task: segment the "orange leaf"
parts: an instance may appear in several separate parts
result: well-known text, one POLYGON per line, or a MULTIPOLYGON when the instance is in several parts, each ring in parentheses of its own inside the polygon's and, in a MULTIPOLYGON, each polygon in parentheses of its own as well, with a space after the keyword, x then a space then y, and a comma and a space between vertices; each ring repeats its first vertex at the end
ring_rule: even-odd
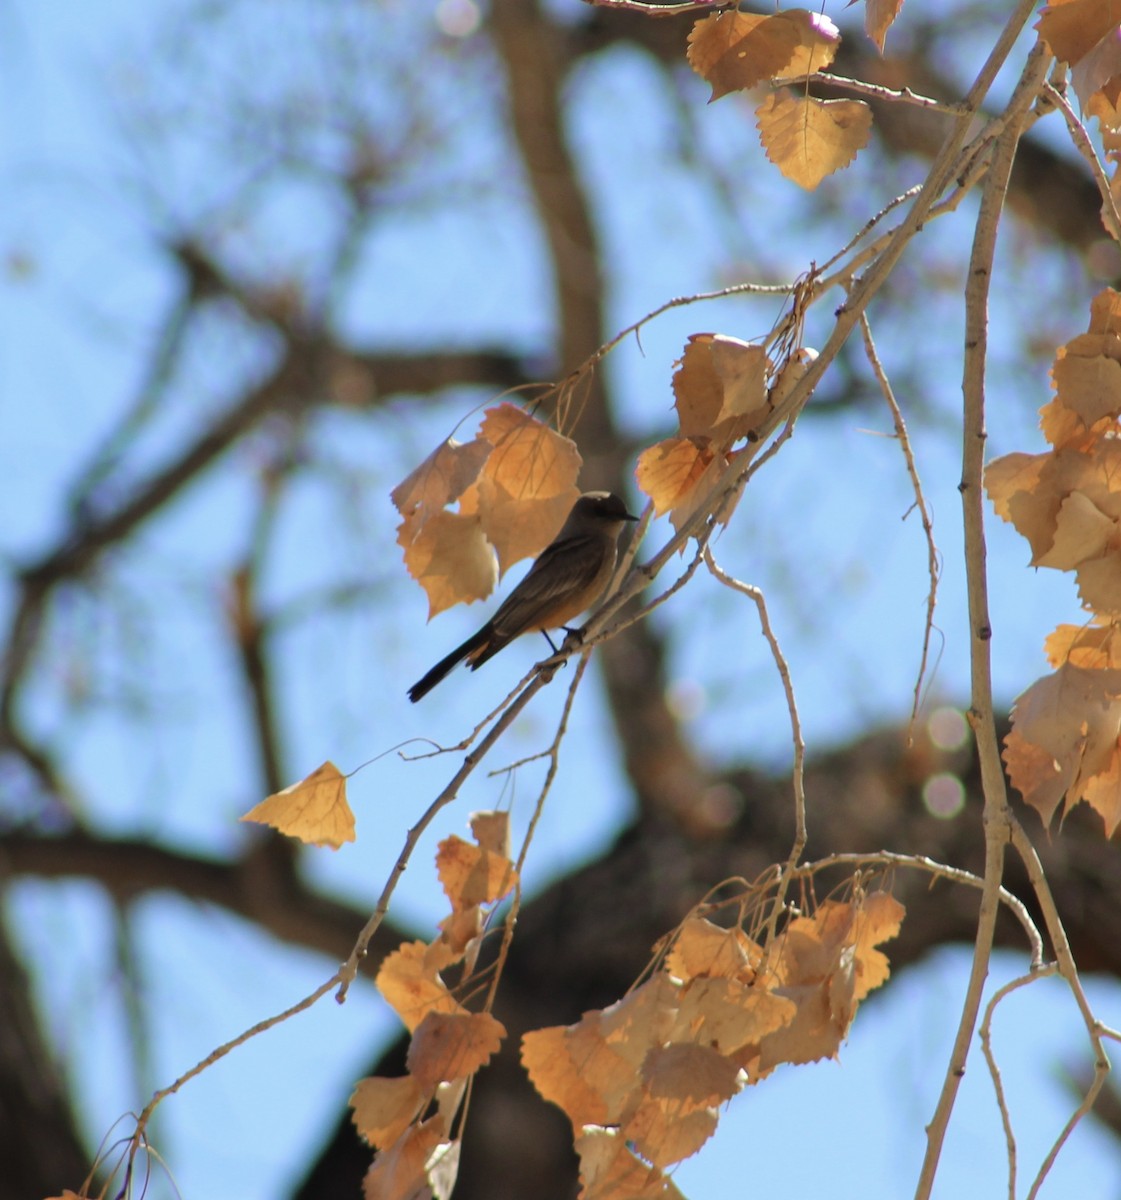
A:
POLYGON ((287 836, 295 837, 305 843, 339 849, 343 843, 355 841, 355 820, 346 798, 346 779, 329 760, 302 780, 278 793, 272 794, 239 819, 269 825, 287 836))
POLYGON ((432 1091, 439 1084, 465 1078, 473 1074, 496 1053, 506 1032, 502 1024, 487 1013, 446 1013, 429 1012, 414 1031, 407 1054, 407 1065, 410 1073, 425 1090, 432 1091))
POLYGON ((1106 787, 1118 774, 1119 735, 1121 731, 1121 669, 1086 669, 1065 664, 1052 674, 1037 681, 1016 700, 1012 715, 1012 729, 1005 740, 1004 758, 1012 782, 1028 802, 1040 812, 1045 825, 1050 823, 1059 804, 1065 798, 1064 813, 1084 799, 1102 816, 1108 837, 1112 836, 1121 818, 1121 790, 1106 787))
POLYGON ((1121 627, 1114 624, 1103 626, 1088 625, 1079 626, 1060 624, 1045 640, 1045 652, 1051 665, 1057 667, 1067 664, 1084 668, 1121 668, 1121 627))
POLYGON ((673 378, 675 401, 682 436, 689 438, 715 437, 722 445, 744 436, 764 419, 771 409, 765 390, 765 379, 770 363, 763 348, 726 335, 702 333, 690 336, 673 378))
POLYGON ((695 491, 698 482, 715 459, 713 451, 707 443, 692 439, 674 437, 650 446, 640 454, 636 467, 635 475, 639 488, 653 500, 657 516, 676 509, 695 491))
POLYGON ((348 1102, 353 1111, 352 1120, 360 1135, 378 1148, 384 1148, 393 1144, 413 1122, 419 1113, 424 1097, 420 1087, 411 1075, 396 1078, 370 1077, 359 1080, 348 1102))
POLYGON ((862 101, 842 100, 825 101, 783 92, 770 95, 756 111, 758 129, 768 159, 775 164, 783 175, 806 190, 814 190, 825 177, 847 166, 868 142, 872 120, 870 107, 862 101))
POLYGON ((409 1030, 415 1030, 429 1012, 449 1014, 466 1012, 451 995, 428 955, 429 948, 424 942, 414 941, 401 946, 383 961, 376 978, 376 985, 387 1002, 393 1007, 409 1030))
POLYGON ((494 550, 485 535, 479 517, 440 511, 428 520, 404 554, 408 571, 424 588, 429 600, 429 619, 458 602, 469 603, 489 595, 497 581, 498 573, 494 550))
POLYGON ((666 968, 671 975, 685 982, 698 977, 722 977, 750 982, 763 952, 738 926, 728 930, 701 918, 690 918, 683 923, 666 960, 666 968))
POLYGON ((624 1137, 619 1131, 598 1127, 590 1122, 576 1137, 574 1145, 580 1158, 581 1200, 685 1200, 679 1190, 658 1169, 640 1161, 628 1148, 624 1137))
POLYGON ((574 485, 557 494, 541 498, 514 495, 502 485, 484 476, 478 487, 478 513, 483 531, 497 553, 500 575, 521 559, 536 556, 558 533, 580 493, 574 485))
MULTIPOLYGON (((437 1115, 418 1126, 412 1126, 390 1147, 378 1153, 363 1182, 363 1200, 415 1200, 433 1195, 430 1165, 437 1163, 457 1144, 446 1141, 442 1119, 437 1115)), ((444 1190, 443 1195, 450 1195, 450 1191, 444 1190)))
POLYGON ((476 479, 492 449, 490 442, 477 438, 463 445, 450 438, 444 442, 392 491, 391 498, 400 513, 407 518, 420 514, 426 517, 457 500, 476 479))
POLYGON ((478 846, 482 849, 506 858, 510 857, 510 812, 493 810, 495 811, 478 811, 471 814, 469 820, 470 829, 478 846))
POLYGON ((483 470, 483 476, 504 488, 507 493, 518 499, 541 500, 569 493, 573 487, 582 461, 574 443, 510 403, 504 403, 486 411, 479 433, 493 448, 483 470))
POLYGON ((793 77, 824 70, 833 60, 841 38, 836 26, 822 15, 802 10, 790 10, 769 16, 735 11, 722 12, 697 22, 689 36, 688 61, 693 70, 713 86, 710 102, 732 91, 750 88, 765 79, 777 77, 793 77))
POLYGON ((1056 0, 1045 7, 1035 27, 1057 58, 1073 66, 1105 36, 1118 25, 1121 15, 1115 0, 1056 0))
POLYGON ((437 870, 442 885, 454 909, 462 909, 477 905, 496 901, 510 892, 518 881, 511 861, 505 857, 472 845, 453 835, 439 843, 436 859, 437 870))
POLYGON ((746 1045, 757 1043, 793 1020, 796 1011, 793 1002, 760 986, 747 986, 730 978, 696 978, 682 988, 676 1026, 671 1036, 674 1042, 688 1041, 711 1046, 722 1054, 731 1055, 746 1045))
POLYGON ((887 34, 902 7, 903 0, 866 0, 865 31, 870 40, 875 44, 879 52, 883 54, 887 34))

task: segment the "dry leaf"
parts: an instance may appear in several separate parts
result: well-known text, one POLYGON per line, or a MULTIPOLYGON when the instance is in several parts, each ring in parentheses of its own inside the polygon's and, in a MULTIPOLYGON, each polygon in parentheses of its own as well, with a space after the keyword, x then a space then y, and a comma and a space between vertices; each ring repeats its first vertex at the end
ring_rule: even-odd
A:
POLYGON ((360 1135, 377 1148, 387 1148, 399 1138, 419 1114, 424 1096, 416 1080, 409 1075, 395 1078, 370 1077, 359 1080, 348 1102, 353 1111, 352 1120, 360 1135))
POLYGON ((429 519, 405 552, 405 562, 410 574, 422 585, 429 599, 429 619, 455 604, 487 598, 498 579, 498 566, 493 547, 485 536, 479 515, 465 515, 441 511, 429 519))
POLYGON ((652 445, 641 453, 636 466, 635 477, 639 487, 654 503, 656 515, 661 516, 677 507, 695 488, 699 479, 704 475, 715 456, 710 439, 673 437, 652 445))
POLYGON ((500 575, 523 558, 535 556, 556 536, 580 494, 574 485, 557 494, 542 498, 514 496, 502 485, 484 477, 480 482, 478 490, 478 514, 483 532, 497 554, 500 575))
POLYGON ((634 475, 638 486, 653 501, 657 515, 676 510, 695 492, 697 485, 716 458, 708 440, 674 437, 649 447, 640 454, 634 475))
POLYGON ((407 1054, 407 1066, 410 1073, 426 1091, 434 1091, 438 1084, 465 1078, 473 1074, 497 1052, 506 1032, 502 1024, 487 1013, 452 1013, 429 1012, 414 1031, 407 1054))
POLYGON ((540 1095, 561 1107, 577 1130, 584 1124, 617 1123, 639 1085, 638 1072, 650 1048, 664 1044, 672 1030, 676 1014, 676 989, 664 975, 657 975, 608 1009, 586 1013, 577 1025, 531 1030, 522 1039, 522 1062, 540 1095))
POLYGON ((733 11, 719 13, 696 23, 689 37, 688 60, 692 69, 713 86, 710 102, 732 91, 750 88, 767 78, 795 77, 823 70, 833 61, 841 37, 835 25, 823 15, 802 10, 790 10, 769 16, 733 11))
POLYGON ((791 1020, 761 1039, 757 1053, 741 1053, 740 1059, 754 1081, 762 1078, 782 1062, 803 1063, 834 1056, 848 1031, 859 1001, 889 976, 887 960, 875 945, 896 935, 905 910, 887 893, 874 893, 859 903, 823 902, 812 917, 795 917, 783 932, 779 956, 774 965, 777 995, 790 1001, 796 1008, 791 1020))
POLYGON ((492 450, 491 444, 480 437, 462 445, 449 437, 391 492, 391 498, 400 513, 407 519, 419 516, 426 517, 459 499, 465 490, 474 482, 492 450))
POLYGON ((1045 652, 1051 665, 1056 668, 1065 664, 1089 669, 1106 668, 1121 668, 1121 627, 1114 624, 1104 626, 1090 625, 1079 626, 1060 624, 1045 640, 1045 652))
POLYGON ((577 477, 582 460, 574 443, 510 403, 504 403, 486 411, 479 433, 493 448, 483 470, 483 476, 504 489, 509 495, 522 500, 542 500, 570 493, 577 477))
POLYGON ((404 518, 397 531, 408 571, 424 587, 429 599, 429 618, 458 602, 469 603, 489 596, 501 572, 520 559, 538 553, 559 530, 579 494, 575 486, 581 460, 574 443, 508 402, 485 411, 478 438, 462 445, 449 438, 394 490, 391 497, 404 518), (444 506, 458 501, 458 512, 448 512, 444 506))
POLYGON ((766 394, 765 382, 770 363, 763 348, 725 335, 704 333, 691 335, 673 377, 673 387, 681 434, 685 438, 712 438, 722 447, 747 435, 769 415, 771 407, 766 394))
POLYGON ((685 1200, 679 1190, 659 1170, 639 1160, 627 1147, 625 1139, 620 1132, 589 1124, 576 1137, 574 1145, 580 1158, 581 1200, 685 1200))
POLYGON ((1044 466, 1050 456, 1046 454, 1033 455, 1016 452, 991 461, 984 470, 984 486, 996 513, 1006 521, 1012 522, 1010 505, 1013 497, 1020 493, 1031 493, 1037 486, 1044 466))
POLYGON ((732 1055, 746 1045, 758 1043, 794 1019, 796 1009, 793 1002, 760 986, 751 987, 728 978, 696 978, 682 988, 676 1023, 671 1036, 674 1042, 691 1041, 714 1048, 724 1055, 732 1055))
POLYGON ((401 946, 383 961, 376 978, 376 985, 384 998, 397 1013, 410 1031, 414 1031, 428 1013, 465 1014, 465 1010, 454 999, 428 956, 429 947, 424 942, 414 941, 401 946))
POLYGON ((363 1200, 427 1200, 433 1194, 427 1164, 439 1158, 441 1149, 448 1147, 442 1121, 437 1115, 417 1126, 412 1126, 390 1147, 378 1153, 363 1182, 363 1200))
POLYGON ((815 349, 808 347, 799 347, 793 351, 779 371, 769 394, 771 411, 780 409, 819 356, 815 349))
POLYGON ((510 892, 518 881, 512 862, 504 856, 479 848, 453 835, 439 843, 436 859, 437 870, 442 885, 454 909, 462 909, 481 904, 495 902, 510 892))
POLYGON ((684 982, 699 977, 722 977, 750 982, 754 976, 754 970, 762 956, 762 951, 738 926, 727 930, 703 918, 689 918, 682 924, 664 965, 671 975, 684 982))
MULTIPOLYGON (((1121 361, 1105 355, 1087 356, 1072 354, 1069 346, 1059 348, 1052 373, 1058 403, 1077 416, 1086 430, 1105 418, 1116 418, 1121 411, 1121 361)), ((1115 335, 1083 335, 1098 341, 1116 343, 1120 341, 1115 335)))
POLYGON ((594 1026, 578 1026, 548 1027, 527 1032, 522 1038, 521 1061, 539 1094, 562 1109, 577 1130, 587 1124, 614 1123, 618 1118, 630 1087, 628 1063, 609 1047, 594 1026))
POLYGON ((1121 15, 1115 0, 1058 0, 1045 6, 1035 27, 1057 58, 1073 66, 1103 38, 1118 25, 1121 15))
POLYGON ((1083 562, 1077 566, 1076 579, 1079 596, 1084 607, 1101 617, 1116 619, 1121 616, 1121 551, 1114 550, 1083 562))
POLYGON ((510 857, 510 815, 508 811, 485 810, 472 813, 469 819, 469 826, 477 844, 481 848, 506 858, 510 857))
POLYGON ((1040 456, 1012 455, 997 460, 987 468, 984 482, 998 514, 1010 521, 1032 546, 1032 565, 1069 570, 1101 554, 1121 518, 1121 443, 1102 438, 1083 450, 1067 447, 1040 456))
POLYGON ((355 820, 346 798, 346 779, 329 760, 302 780, 278 793, 272 794, 239 819, 269 825, 287 836, 294 837, 308 844, 340 848, 343 843, 355 841, 355 820))
POLYGON ((1118 737, 1121 732, 1121 669, 1088 669, 1067 665, 1031 685, 1014 703, 1011 731, 1005 739, 1004 759, 1013 784, 1049 825, 1058 806, 1065 799, 1064 813, 1083 799, 1092 805, 1104 819, 1107 836, 1112 836, 1121 818, 1121 790, 1109 786, 1118 774, 1118 737))
POLYGON ((1121 292, 1106 287, 1091 300, 1091 312, 1088 332, 1098 334, 1121 334, 1121 292))
MULTIPOLYGON (((883 55, 887 33, 901 10, 903 0, 866 0, 865 31, 870 40, 875 44, 879 52, 883 55)), ((850 0, 850 6, 857 1, 850 0)))
POLYGON ((1115 27, 1106 34, 1071 70, 1071 83, 1084 113, 1088 112, 1092 98, 1117 79, 1121 71, 1121 30, 1115 27))
POLYGON ((825 177, 847 166, 869 139, 872 119, 870 107, 862 101, 844 100, 826 101, 777 91, 766 98, 756 111, 758 130, 767 156, 787 178, 807 190, 814 190, 825 177))

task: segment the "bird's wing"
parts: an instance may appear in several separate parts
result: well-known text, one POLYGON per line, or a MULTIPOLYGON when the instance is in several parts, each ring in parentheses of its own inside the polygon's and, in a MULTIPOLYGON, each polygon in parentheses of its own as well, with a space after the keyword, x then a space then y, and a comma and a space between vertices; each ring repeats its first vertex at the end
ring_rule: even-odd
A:
POLYGON ((567 596, 576 595, 592 586, 604 565, 605 546, 602 537, 596 534, 577 534, 562 541, 551 543, 535 561, 529 572, 514 589, 496 612, 492 624, 495 633, 504 639, 510 639, 534 627, 537 618, 567 596))

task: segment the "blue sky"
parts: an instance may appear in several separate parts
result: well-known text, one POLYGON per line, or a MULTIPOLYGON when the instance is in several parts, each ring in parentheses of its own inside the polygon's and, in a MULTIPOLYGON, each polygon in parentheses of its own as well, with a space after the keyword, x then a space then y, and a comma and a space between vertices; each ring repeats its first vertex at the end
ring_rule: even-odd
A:
MULTIPOLYGON (((139 388, 138 368, 177 286, 157 252, 134 152, 121 147, 121 111, 163 80, 143 51, 166 10, 124 0, 89 9, 66 0, 13 0, 0 11, 0 68, 7 81, 0 156, 7 200, 0 216, 0 324, 0 527, 7 556, 31 556, 57 532, 66 487, 139 388)), ((243 551, 256 500, 251 446, 239 451, 112 563, 104 598, 76 593, 56 616, 60 654, 35 690, 35 717, 44 736, 58 736, 99 830, 144 831, 171 844, 221 853, 243 836, 235 818, 260 798, 222 618, 221 576, 243 551), (68 706, 87 689, 78 721, 68 706)), ((453 678, 418 709, 403 704, 404 687, 480 622, 480 608, 426 622, 426 603, 400 568, 388 491, 480 397, 427 407, 396 403, 384 427, 333 412, 314 431, 318 467, 294 488, 264 586, 266 603, 278 608, 339 577, 360 581, 371 603, 329 621, 300 625, 282 639, 281 722, 294 775, 332 757, 346 771, 411 737, 457 738, 477 706, 499 698, 536 655, 519 647, 476 676, 453 678)), ((925 548, 886 411, 874 406, 802 423, 794 440, 757 479, 715 553, 732 573, 764 586, 791 666, 811 749, 906 715, 917 666, 926 589, 925 548)), ((633 53, 587 63, 573 87, 573 138, 600 202, 613 325, 624 326, 669 297, 729 282, 729 272, 787 279, 835 249, 847 218, 810 224, 806 202, 769 171, 734 100, 706 109, 699 88, 686 127, 661 95, 662 79, 633 53), (682 166, 679 145, 698 129, 710 140, 741 206, 722 212, 682 166)), ((234 918, 154 895, 132 914, 152 1041, 150 1062, 133 1071, 107 906, 95 887, 22 882, 13 889, 11 916, 92 1140, 219 1043, 312 990, 333 968, 317 957, 266 943, 234 918)), ((750 1189, 845 1197, 910 1193, 964 986, 965 955, 946 950, 902 977, 862 1011, 840 1062, 783 1071, 733 1103, 715 1140, 675 1176, 693 1200, 750 1189)), ((357 987, 343 1008, 329 1002, 248 1045, 166 1102, 155 1135, 184 1197, 273 1200, 309 1158, 372 1055, 396 1027, 371 989, 357 987)), ((498 179, 462 207, 405 206, 363 244, 360 278, 339 308, 340 327, 377 345, 492 339, 527 353, 541 345, 551 322, 543 255, 516 181, 498 179)), ((696 708, 690 729, 711 761, 785 763, 790 745, 782 693, 751 609, 701 576, 657 617, 673 633, 672 680, 696 708)), ((916 444, 945 564, 937 621, 942 639, 933 695, 960 702, 968 682, 953 415, 959 395, 960 300, 932 291, 920 329, 886 302, 871 314, 887 369, 916 384, 916 444)), ((1047 397, 1046 359, 1025 358, 1021 334, 1045 312, 1059 342, 1084 325, 1091 284, 1058 260, 1026 260, 1014 235, 1000 247, 1004 287, 994 295, 991 453, 1040 449, 1034 412, 1047 397), (1055 292, 1071 298, 1056 317, 1044 305, 1055 292)), ((1001 1012, 996 1034, 1028 1178, 1072 1108, 1056 1071, 1086 1049, 1069 996, 1055 980, 1013 995, 1001 1012)), ((598 849, 626 816, 629 801, 594 688, 585 689, 574 715, 569 752, 528 863, 535 886, 598 849)), ((359 843, 313 856, 308 871, 326 888, 368 905, 394 861, 408 825, 453 770, 448 760, 406 763, 389 754, 353 779, 359 843)), ((1006 525, 989 522, 995 686, 1005 704, 1045 669, 1041 640, 1057 621, 1081 619, 1071 585, 1056 573, 1026 571, 1028 549, 1006 525)), ((751 338, 770 327, 774 304, 724 301, 668 314, 608 365, 636 439, 669 431, 671 367, 689 333, 711 329, 751 338)), ((267 356, 267 345, 214 328, 200 333, 195 374, 123 468, 125 480, 150 471, 267 356)), ((1003 1195, 1003 1137, 980 1055, 974 1051, 935 1194, 1003 1195)), ((312 184, 279 189, 230 236, 239 255, 299 267, 329 214, 312 184)), ((398 893, 396 915, 423 930, 443 913, 430 865, 437 837, 463 830, 469 810, 498 803, 502 781, 476 778, 421 847, 398 893)), ((1087 1124, 1077 1131, 1042 1195, 1107 1200, 1121 1191, 1121 1165, 1106 1138, 1087 1124)), ((194 174, 207 142, 186 132, 163 147, 161 189, 171 211, 190 212, 221 187, 194 174)), ((482 173, 501 148, 484 91, 456 115, 473 136, 463 174, 482 173)), ((500 763, 541 748, 560 706, 557 692, 517 724, 500 763)), ((930 256, 953 255, 969 231, 969 206, 923 236, 930 256)), ((1121 989, 1111 981, 1089 982, 1101 1019, 1121 1025, 1121 989)), ((989 987, 1023 972, 1027 957, 1000 955, 989 987)), ((534 790, 524 778, 513 800, 515 823, 525 829, 534 790)), ((224 58, 196 35, 200 61, 224 58)), ((151 1195, 172 1194, 158 1171, 151 1195)), ((868 182, 889 196, 895 178, 868 182)), ((898 286, 922 287, 919 268, 898 286)), ((808 336, 824 340, 825 313, 808 336)))

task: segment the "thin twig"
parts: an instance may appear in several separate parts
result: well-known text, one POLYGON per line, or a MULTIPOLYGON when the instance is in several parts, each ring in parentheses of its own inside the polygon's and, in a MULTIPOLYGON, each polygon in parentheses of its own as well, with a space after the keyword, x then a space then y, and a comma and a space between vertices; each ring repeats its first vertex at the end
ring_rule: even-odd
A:
POLYGON ((795 832, 790 851, 777 880, 768 929, 767 945, 772 946, 779 916, 784 907, 787 888, 806 845, 807 831, 804 783, 804 765, 805 745, 789 666, 769 619, 765 599, 761 589, 730 576, 715 560, 710 545, 704 547, 704 561, 710 572, 722 585, 749 598, 757 607, 762 633, 767 641, 783 686, 789 714, 793 751, 792 782, 795 824, 795 832))
MULTIPOLYGON (((878 865, 919 870, 935 877, 981 890, 985 887, 984 879, 968 871, 939 862, 923 855, 902 854, 886 851, 869 853, 837 853, 796 868, 793 874, 797 877, 808 876, 835 866, 859 866, 878 865)), ((1026 907, 1018 897, 1002 886, 998 892, 998 898, 1018 920, 1026 936, 1030 950, 1031 970, 1044 970, 1042 937, 1026 907)))
POLYGON ((992 1048, 991 1033, 992 1020, 997 1005, 1010 993, 1046 975, 1054 974, 1056 967, 1051 963, 1045 970, 1022 975, 999 988, 986 1005, 985 1013, 979 1029, 979 1036, 983 1054, 988 1066, 1005 1135, 1009 1166, 1008 1185, 1008 1200, 1016 1200, 1017 1150, 1010 1112, 1006 1100, 1001 1073, 992 1048))
POLYGON ((453 801, 463 783, 541 687, 550 682, 557 666, 538 668, 535 676, 498 718, 476 749, 466 755, 460 767, 407 834, 403 848, 384 886, 373 913, 360 933, 348 958, 340 967, 338 977, 341 983, 335 1000, 344 1003, 350 985, 356 977, 359 963, 364 956, 369 942, 386 917, 390 900, 420 838, 440 810, 453 801))
MULTIPOLYGON (((985 436, 984 376, 987 350, 987 305, 997 233, 1017 145, 1031 105, 1040 88, 1050 57, 1040 43, 1031 53, 1005 112, 1006 122, 989 167, 976 226, 966 292, 966 318, 963 378, 963 465, 961 486, 971 646, 971 706, 969 717, 977 743, 984 799, 985 865, 982 895, 970 974, 958 1027, 936 1108, 927 1129, 927 1146, 916 1190, 916 1200, 929 1199, 976 1024, 992 949, 1005 849, 1009 839, 1009 810, 993 712, 990 651, 991 626, 988 607, 982 482, 985 436)), ((993 54, 1013 41, 1032 11, 1030 0, 1021 0, 993 54)))
POLYGON ((1108 175, 1084 126, 1064 94, 1048 82, 1044 87, 1044 97, 1060 110, 1066 122, 1074 144, 1088 164, 1096 182, 1103 201, 1102 216, 1108 231, 1115 241, 1121 243, 1121 218, 1108 175))
POLYGON ((915 93, 909 88, 895 89, 821 71, 806 75, 787 78, 776 77, 771 81, 774 88, 803 85, 811 83, 822 83, 835 88, 881 101, 910 104, 931 111, 937 111, 953 116, 971 115, 971 110, 960 104, 954 104, 941 101, 915 93))
POLYGON ((901 447, 927 544, 929 587, 920 662, 915 684, 908 740, 910 745, 921 702, 923 685, 927 670, 940 572, 939 554, 934 540, 932 520, 923 490, 905 421, 886 372, 877 353, 867 314, 863 313, 860 318, 866 355, 892 415, 897 439, 901 447))
POLYGON ((585 652, 579 662, 570 685, 552 743, 546 752, 550 764, 537 799, 534 810, 515 864, 515 892, 504 924, 501 944, 495 960, 494 970, 484 1009, 489 1012, 493 1006, 498 985, 513 936, 522 899, 521 880, 525 861, 548 796, 559 768, 559 751, 567 729, 576 694, 589 660, 590 652, 585 652))
POLYGON ((1028 1200, 1034 1200, 1059 1152, 1076 1126, 1091 1109, 1097 1096, 1104 1085, 1110 1069, 1110 1060, 1102 1042, 1103 1028, 1094 1015, 1082 985, 1065 930, 1036 850, 1017 819, 1012 814, 1009 821, 1012 844, 1024 864, 1043 916, 1044 922, 1054 950, 1059 973, 1070 988, 1083 1019, 1094 1053, 1094 1075, 1081 1103, 1071 1116, 1043 1162, 1028 1194, 1028 1200))

